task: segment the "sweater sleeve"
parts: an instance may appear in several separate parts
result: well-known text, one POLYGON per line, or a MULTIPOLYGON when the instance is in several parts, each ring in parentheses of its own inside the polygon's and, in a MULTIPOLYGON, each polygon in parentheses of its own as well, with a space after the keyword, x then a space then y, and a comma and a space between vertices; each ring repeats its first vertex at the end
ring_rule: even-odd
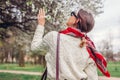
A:
POLYGON ((34 52, 42 54, 40 55, 44 55, 48 52, 49 46, 48 44, 49 40, 49 35, 47 35, 43 38, 44 31, 44 27, 40 25, 38 25, 35 31, 33 39, 31 43, 31 51, 34 52))

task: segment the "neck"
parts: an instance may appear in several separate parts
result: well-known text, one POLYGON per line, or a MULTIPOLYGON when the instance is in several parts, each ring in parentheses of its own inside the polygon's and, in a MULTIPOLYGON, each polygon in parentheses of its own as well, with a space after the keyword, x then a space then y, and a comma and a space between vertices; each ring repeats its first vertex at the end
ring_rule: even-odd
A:
POLYGON ((76 37, 84 37, 85 35, 86 34, 82 32, 78 29, 74 27, 68 27, 68 28, 62 31, 60 31, 60 33, 73 35, 76 37))
POLYGON ((68 27, 76 28, 77 30, 77 26, 73 25, 69 26, 68 27))

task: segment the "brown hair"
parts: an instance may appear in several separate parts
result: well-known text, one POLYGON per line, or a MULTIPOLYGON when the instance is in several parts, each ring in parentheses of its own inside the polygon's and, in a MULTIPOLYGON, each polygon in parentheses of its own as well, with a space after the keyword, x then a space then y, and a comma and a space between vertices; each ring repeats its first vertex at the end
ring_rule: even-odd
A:
POLYGON ((82 9, 80 9, 77 15, 79 19, 80 17, 81 21, 82 22, 78 22, 78 27, 81 31, 82 32, 86 32, 86 33, 90 32, 93 28, 94 26, 94 22, 95 22, 93 17, 91 13, 89 13, 86 11, 82 9))

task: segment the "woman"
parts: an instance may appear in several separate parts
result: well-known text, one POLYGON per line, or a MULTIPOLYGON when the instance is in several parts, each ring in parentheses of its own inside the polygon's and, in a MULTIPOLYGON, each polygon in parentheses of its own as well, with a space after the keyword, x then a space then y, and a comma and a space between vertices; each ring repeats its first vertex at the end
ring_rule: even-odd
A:
MULTIPOLYGON (((59 80, 98 80, 98 76, 96 66, 94 61, 90 56, 86 48, 86 41, 85 36, 80 36, 75 32, 79 32, 84 35, 93 29, 94 23, 94 19, 92 15, 86 11, 82 9, 77 13, 77 15, 73 12, 72 12, 70 17, 67 22, 67 24, 68 28, 65 30, 60 32, 60 42, 59 51, 60 49, 59 58, 59 80), (73 31, 73 34, 70 32, 73 31)), ((57 38, 58 32, 54 31, 52 31, 48 33, 42 38, 44 31, 45 17, 45 13, 43 9, 40 9, 38 16, 38 25, 35 32, 33 40, 31 46, 32 51, 43 51, 42 55, 45 55, 45 57, 47 64, 47 78, 50 80, 55 80, 56 76, 56 52, 57 38)))

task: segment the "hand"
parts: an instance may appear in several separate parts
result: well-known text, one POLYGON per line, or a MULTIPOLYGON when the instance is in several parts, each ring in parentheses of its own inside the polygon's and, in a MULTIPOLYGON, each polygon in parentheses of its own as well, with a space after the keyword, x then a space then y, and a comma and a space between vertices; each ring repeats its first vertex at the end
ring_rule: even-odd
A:
POLYGON ((45 22, 45 13, 44 9, 41 8, 39 11, 38 16, 38 24, 44 26, 45 22))

